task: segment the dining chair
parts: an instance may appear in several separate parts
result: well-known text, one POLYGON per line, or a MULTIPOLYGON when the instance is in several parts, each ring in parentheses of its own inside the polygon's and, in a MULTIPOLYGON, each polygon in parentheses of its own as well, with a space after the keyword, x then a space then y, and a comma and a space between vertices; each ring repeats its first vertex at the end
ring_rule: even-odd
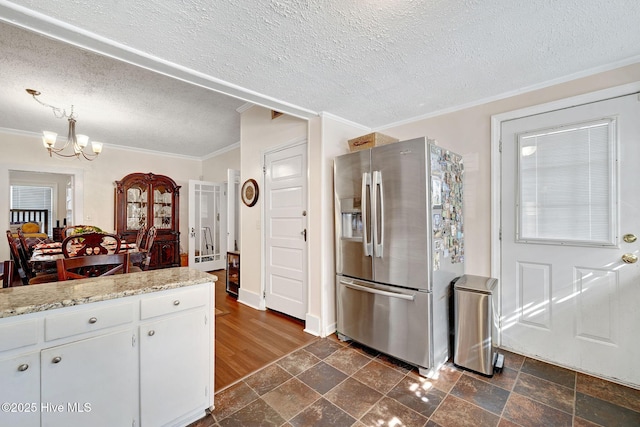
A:
POLYGON ((13 283, 13 279, 15 268, 15 264, 13 260, 6 260, 3 262, 1 275, 2 277, 2 288, 12 287, 13 283))
POLYGON ((89 256, 80 256, 69 258, 62 258, 57 260, 58 281, 64 281, 74 279, 82 279, 92 277, 99 277, 112 275, 129 273, 129 253, 106 254, 89 256))
POLYGON ((145 236, 147 232, 147 229, 145 225, 141 225, 141 226, 138 230, 135 243, 138 250, 141 248, 144 241, 145 236))
POLYGON ((22 230, 18 229, 17 231, 18 237, 22 246, 26 251, 30 258, 33 252, 33 249, 29 247, 25 236, 22 230))
POLYGON ((66 237, 62 243, 62 251, 65 258, 80 256, 101 255, 116 253, 120 251, 121 245, 121 241, 119 237, 113 234, 103 233, 86 233, 66 237))
POLYGON ((145 238, 142 246, 138 248, 138 250, 142 256, 139 264, 133 265, 131 272, 147 271, 150 265, 152 254, 152 249, 157 233, 157 228, 153 225, 147 232, 146 238, 145 238))
POLYGON ((11 255, 17 269, 23 285, 29 285, 47 283, 57 281, 57 273, 38 273, 33 270, 29 264, 28 257, 23 249, 19 239, 13 239, 9 243, 11 255))
POLYGON ((152 249, 157 233, 157 228, 153 225, 148 231, 143 247, 144 255, 145 255, 141 265, 142 270, 144 271, 148 270, 151 260, 152 249))
POLYGON ((23 285, 28 285, 29 279, 26 271, 23 265, 22 259, 19 248, 20 242, 15 238, 10 230, 7 230, 6 233, 8 241, 10 252, 11 258, 14 262, 23 285))

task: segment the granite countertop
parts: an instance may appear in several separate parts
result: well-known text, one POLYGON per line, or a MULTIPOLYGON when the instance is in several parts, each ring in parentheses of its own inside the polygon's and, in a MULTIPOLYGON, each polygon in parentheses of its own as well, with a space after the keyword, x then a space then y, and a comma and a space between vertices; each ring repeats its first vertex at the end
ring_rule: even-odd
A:
POLYGON ((15 287, 0 289, 0 318, 4 318, 24 314, 39 312, 47 310, 101 301, 177 288, 210 282, 217 280, 217 276, 186 267, 171 268, 94 278, 15 287))

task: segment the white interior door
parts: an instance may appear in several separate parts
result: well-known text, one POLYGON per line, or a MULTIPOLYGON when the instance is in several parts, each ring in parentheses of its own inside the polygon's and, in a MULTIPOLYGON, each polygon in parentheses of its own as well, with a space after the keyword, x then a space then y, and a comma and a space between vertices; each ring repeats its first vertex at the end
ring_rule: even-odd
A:
POLYGON ((305 143, 264 155, 265 157, 265 196, 264 207, 265 211, 266 279, 265 304, 267 308, 279 311, 299 319, 304 319, 307 311, 307 254, 306 233, 307 223, 306 219, 307 199, 307 145, 305 143))
POLYGON ((640 370, 635 366, 640 358, 640 344, 636 338, 640 317, 640 263, 634 263, 640 248, 640 243, 630 236, 640 234, 640 169, 637 164, 640 154, 640 104, 637 94, 502 122, 501 259, 502 346, 521 353, 640 387, 640 370))
POLYGON ((211 271, 225 268, 226 250, 226 198, 224 194, 225 184, 219 183, 189 180, 189 266, 204 271, 211 271))

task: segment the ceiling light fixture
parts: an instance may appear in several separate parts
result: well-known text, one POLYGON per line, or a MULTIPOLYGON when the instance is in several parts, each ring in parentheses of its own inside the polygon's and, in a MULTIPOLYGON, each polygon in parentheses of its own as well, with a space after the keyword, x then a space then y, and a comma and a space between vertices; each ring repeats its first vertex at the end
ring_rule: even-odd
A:
POLYGON ((93 154, 84 151, 89 141, 89 137, 81 134, 76 135, 75 129, 76 119, 72 104, 70 115, 64 110, 42 102, 37 97, 42 93, 33 89, 26 89, 26 92, 30 94, 38 103, 46 107, 51 108, 56 118, 67 118, 69 124, 67 140, 63 147, 57 148, 55 146, 57 137, 57 133, 48 131, 43 131, 43 136, 42 138, 44 147, 49 151, 50 157, 55 154, 61 157, 75 157, 79 159, 81 156, 90 161, 94 160, 102 151, 103 143, 94 141, 91 143, 93 154), (72 153, 67 154, 63 151, 70 146, 74 149, 72 153))

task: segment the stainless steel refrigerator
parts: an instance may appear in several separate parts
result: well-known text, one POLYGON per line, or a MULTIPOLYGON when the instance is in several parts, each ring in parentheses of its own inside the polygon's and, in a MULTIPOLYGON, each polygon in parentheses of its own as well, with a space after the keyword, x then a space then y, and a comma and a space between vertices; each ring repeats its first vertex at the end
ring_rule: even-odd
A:
POLYGON ((462 215, 463 169, 461 156, 428 142, 426 137, 376 147, 336 157, 334 163, 337 318, 337 331, 340 339, 355 341, 419 367, 423 375, 445 362, 449 355, 449 283, 464 272, 463 219, 462 215))

